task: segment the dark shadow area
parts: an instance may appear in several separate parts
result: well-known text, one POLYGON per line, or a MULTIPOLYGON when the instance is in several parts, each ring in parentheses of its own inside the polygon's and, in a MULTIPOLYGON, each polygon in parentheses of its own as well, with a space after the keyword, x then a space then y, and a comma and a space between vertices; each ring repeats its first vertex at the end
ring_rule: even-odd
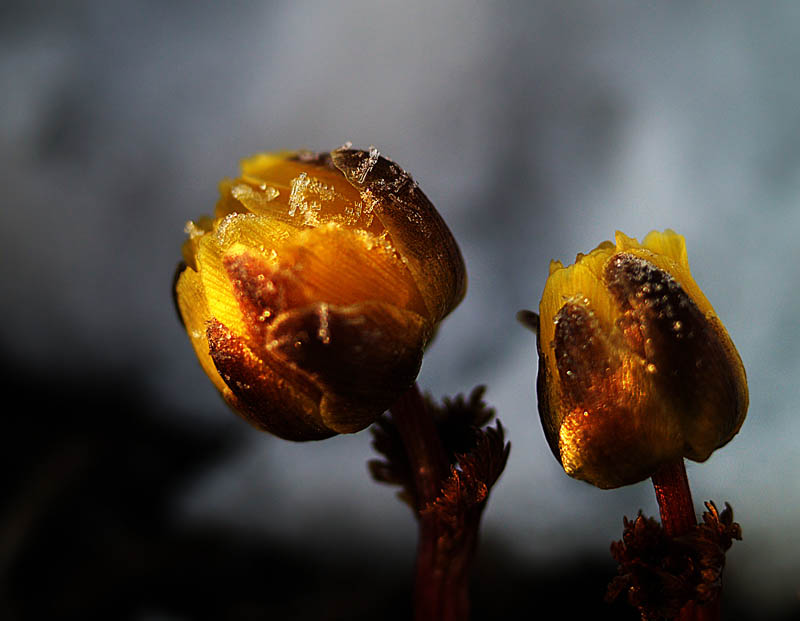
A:
MULTIPOLYGON (((236 440, 214 428, 184 426, 137 390, 135 377, 95 370, 67 381, 12 367, 3 369, 5 394, 21 397, 6 413, 6 432, 2 436, 0 542, 0 618, 10 620, 47 619, 203 619, 226 620, 273 619, 410 619, 410 567, 394 565, 390 556, 360 548, 320 560, 311 549, 291 549, 279 540, 245 534, 232 527, 194 525, 175 519, 172 500, 181 489, 208 472, 222 457, 236 450, 236 440)), ((610 607, 602 602, 605 586, 614 573, 613 561, 600 549, 596 559, 572 559, 565 550, 565 562, 556 568, 522 565, 489 540, 483 542, 474 579, 474 619, 515 619, 548 618, 558 609, 558 618, 637 619, 637 615, 622 602, 610 607)), ((727 619, 749 619, 734 593, 726 593, 727 619)))

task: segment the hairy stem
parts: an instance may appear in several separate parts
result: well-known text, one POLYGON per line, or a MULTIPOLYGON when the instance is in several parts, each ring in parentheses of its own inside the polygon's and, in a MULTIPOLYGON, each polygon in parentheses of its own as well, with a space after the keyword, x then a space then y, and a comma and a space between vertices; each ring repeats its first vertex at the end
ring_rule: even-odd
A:
POLYGON ((414 485, 414 503, 419 523, 419 531, 414 592, 414 617, 416 621, 465 621, 469 616, 469 599, 468 588, 469 572, 475 540, 455 549, 443 544, 444 525, 437 519, 435 513, 422 511, 439 496, 445 478, 449 473, 449 465, 432 417, 415 383, 397 402, 390 411, 405 448, 413 475, 414 485))
MULTIPOLYGON (((652 476, 652 480, 663 526, 666 533, 673 537, 678 537, 690 531, 697 523, 693 502, 683 459, 681 458, 663 466, 652 476)), ((678 621, 720 621, 720 599, 715 597, 714 601, 701 605, 691 602, 682 609, 678 617, 678 621)))

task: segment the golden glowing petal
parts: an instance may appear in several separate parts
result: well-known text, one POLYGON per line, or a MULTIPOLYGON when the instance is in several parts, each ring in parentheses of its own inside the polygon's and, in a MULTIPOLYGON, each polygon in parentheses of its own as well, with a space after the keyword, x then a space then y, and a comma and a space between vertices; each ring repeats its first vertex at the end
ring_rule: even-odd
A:
POLYGON ((211 316, 199 274, 190 268, 186 268, 179 277, 176 286, 176 297, 179 310, 194 350, 203 369, 221 393, 226 389, 225 384, 217 371, 209 352, 208 342, 206 338, 206 328, 211 316))
POLYGON ((286 221, 291 220, 287 206, 288 200, 289 188, 275 184, 264 184, 254 187, 246 183, 234 183, 230 189, 231 196, 245 207, 249 212, 259 216, 263 216, 280 219, 286 221))
POLYGON ((303 230, 282 248, 281 260, 288 259, 294 263, 294 269, 307 291, 308 299, 324 301, 331 304, 345 305, 370 300, 378 300, 425 315, 426 309, 408 270, 387 243, 364 231, 351 231, 334 224, 330 224, 319 228, 303 230))
POLYGON ((603 269, 607 261, 613 254, 615 246, 610 241, 605 241, 600 244, 594 249, 587 254, 579 253, 576 258, 576 263, 591 271, 597 280, 603 281, 603 269))
POLYGON ((230 276, 223 262, 226 255, 241 253, 243 248, 261 253, 268 259, 291 233, 295 229, 284 222, 258 217, 248 214, 232 214, 220 221, 213 232, 200 238, 196 259, 200 276, 207 295, 210 314, 216 319, 237 334, 245 334, 245 326, 243 314, 240 308, 230 276))
POLYGON ((360 200, 359 192, 344 179, 339 171, 333 168, 321 165, 316 162, 297 159, 297 153, 289 152, 274 154, 259 154, 241 161, 242 179, 252 183, 263 183, 291 188, 292 181, 304 173, 331 188, 348 199, 355 202, 360 200))
POLYGON ((205 291, 210 316, 222 323, 237 334, 243 334, 245 329, 244 318, 236 298, 233 285, 223 264, 223 249, 216 240, 215 235, 207 235, 201 239, 198 249, 197 259, 198 273, 205 291))
POLYGON ((249 214, 234 214, 220 221, 213 235, 216 241, 222 248, 227 249, 236 244, 241 244, 268 254, 281 247, 285 240, 298 231, 296 227, 283 221, 259 217, 249 214))
MULTIPOLYGON (((618 312, 607 292, 606 286, 595 273, 593 262, 602 263, 608 258, 601 252, 594 251, 580 262, 553 272, 547 281, 540 305, 540 317, 539 336, 542 352, 546 356, 549 367, 556 369, 554 350, 551 345, 555 335, 555 325, 553 321, 559 310, 568 299, 579 298, 589 301, 584 303, 595 315, 607 333, 611 331, 618 312)), ((553 380, 559 382, 557 376, 553 380)))
POLYGON ((620 231, 616 231, 615 235, 616 249, 618 251, 623 251, 628 250, 634 248, 641 248, 641 246, 636 238, 630 237, 620 231))
MULTIPOLYGON (((281 170, 283 170, 288 158, 293 156, 295 152, 289 151, 269 153, 259 153, 241 160, 240 167, 243 175, 254 177, 263 180, 273 179, 278 180, 281 170)), ((289 179, 294 176, 290 173, 289 179)))
POLYGON ((681 235, 676 233, 670 229, 666 229, 664 232, 652 231, 643 239, 642 246, 656 253, 668 256, 684 267, 688 271, 689 267, 687 251, 686 252, 685 238, 681 235))

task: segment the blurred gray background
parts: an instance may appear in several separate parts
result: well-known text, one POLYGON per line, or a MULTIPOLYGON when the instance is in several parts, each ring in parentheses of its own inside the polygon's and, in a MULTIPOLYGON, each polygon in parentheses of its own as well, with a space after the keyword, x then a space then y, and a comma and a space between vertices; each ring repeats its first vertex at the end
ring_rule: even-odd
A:
POLYGON ((738 437, 704 463, 687 465, 697 509, 705 499, 731 502, 746 537, 729 551, 726 586, 763 615, 797 605, 800 588, 800 487, 797 483, 800 387, 797 349, 800 272, 800 7, 794 2, 663 3, 497 2, 269 2, 90 2, 3 2, 0 6, 0 180, 4 194, 0 232, 0 352, 8 365, 66 378, 95 369, 140 380, 140 393, 182 424, 234 435, 240 444, 226 458, 172 495, 171 510, 176 519, 264 532, 324 556, 354 544, 410 563, 415 538, 414 523, 391 489, 369 481, 364 462, 373 456, 368 432, 313 444, 290 444, 256 432, 229 413, 200 368, 173 311, 170 288, 186 221, 213 210, 219 178, 236 174, 238 159, 261 150, 374 145, 409 171, 449 223, 466 257, 469 295, 444 324, 423 365, 419 385, 436 396, 451 395, 484 383, 512 442, 511 459, 484 516, 484 536, 524 563, 556 565, 584 555, 607 554, 608 544, 621 534, 622 516, 657 512, 650 483, 604 492, 568 478, 549 452, 535 411, 535 338, 513 320, 517 309, 537 307, 552 257, 567 262, 620 230, 639 239, 652 229, 672 228, 685 236, 693 273, 727 327, 747 368, 751 398, 749 416, 738 437))

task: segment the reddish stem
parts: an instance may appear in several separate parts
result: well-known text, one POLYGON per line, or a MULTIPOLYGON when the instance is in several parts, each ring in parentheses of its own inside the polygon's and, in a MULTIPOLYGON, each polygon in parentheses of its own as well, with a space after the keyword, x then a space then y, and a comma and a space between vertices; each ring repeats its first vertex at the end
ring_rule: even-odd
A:
POLYGON ((690 531, 697 523, 690 489, 683 459, 679 459, 664 465, 652 475, 652 480, 663 526, 667 534, 673 537, 680 536, 690 531))
POLYGON ((421 511, 439 496, 445 477, 449 472, 449 465, 432 417, 418 388, 415 383, 391 408, 391 414, 405 447, 414 478, 415 505, 419 524, 419 535, 414 592, 414 617, 416 621, 466 621, 469 616, 469 600, 468 589, 469 567, 474 546, 459 550, 446 549, 440 545, 442 527, 433 514, 421 511))
MULTIPOLYGON (((652 476, 652 480, 663 526, 666 533, 673 537, 678 537, 690 531, 697 523, 690 489, 683 459, 681 458, 663 466, 652 476)), ((712 601, 702 605, 691 602, 682 609, 678 617, 678 621, 717 621, 721 620, 720 609, 720 601, 718 597, 712 601)))
POLYGON ((418 387, 415 383, 398 400, 390 410, 394 421, 403 441, 413 473, 416 495, 416 505, 419 510, 439 495, 444 477, 449 470, 447 459, 432 417, 418 387))

